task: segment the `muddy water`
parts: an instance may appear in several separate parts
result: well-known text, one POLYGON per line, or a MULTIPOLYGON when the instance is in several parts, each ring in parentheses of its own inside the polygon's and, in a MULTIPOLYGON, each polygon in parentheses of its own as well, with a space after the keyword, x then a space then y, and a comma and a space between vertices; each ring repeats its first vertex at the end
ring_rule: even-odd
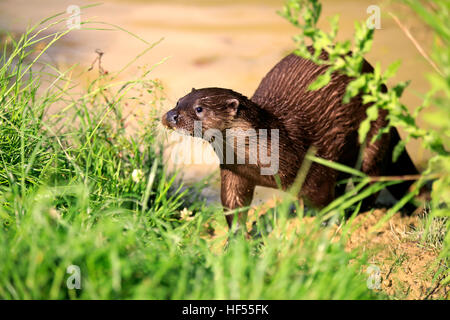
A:
MULTIPOLYGON (((154 76, 163 82, 167 97, 165 109, 171 108, 179 98, 194 88, 213 86, 231 88, 250 97, 262 78, 274 64, 292 49, 292 37, 297 30, 276 14, 284 1, 270 0, 259 1, 251 0, 235 2, 221 0, 211 1, 200 0, 194 1, 112 1, 104 0, 103 5, 83 10, 81 14, 82 20, 102 21, 118 25, 138 35, 150 43, 165 37, 162 42, 130 68, 128 75, 136 73, 136 65, 151 65, 168 57, 167 61, 154 70, 154 76)), ((411 87, 404 97, 404 102, 413 109, 420 101, 417 95, 424 92, 428 86, 424 76, 430 68, 388 14, 389 10, 398 15, 420 42, 430 45, 430 38, 425 29, 406 8, 383 1, 350 0, 346 1, 323 1, 323 11, 320 27, 328 28, 326 18, 339 13, 341 17, 340 39, 352 37, 353 21, 367 19, 366 9, 369 5, 378 4, 382 11, 381 29, 376 32, 373 49, 367 60, 374 62, 380 61, 383 67, 398 59, 402 59, 402 66, 395 81, 412 79, 411 87)), ((45 58, 61 66, 77 63, 87 68, 95 57, 95 49, 99 48, 104 52, 103 67, 110 70, 119 70, 145 48, 145 44, 126 33, 118 31, 79 30, 71 33, 54 47, 45 58)), ((65 11, 68 6, 75 4, 81 6, 94 2, 74 0, 1 0, 0 5, 0 28, 19 33, 29 25, 55 13, 65 11)), ((206 146, 195 147, 194 154, 206 149, 209 154, 202 163, 181 166, 185 181, 196 181, 212 173, 217 178, 218 162, 206 146)), ((412 142, 408 147, 415 162, 421 164, 428 155, 412 142)), ((275 191, 257 188, 256 202, 270 197, 275 191)), ((217 179, 211 188, 205 188, 208 198, 218 200, 217 179)))

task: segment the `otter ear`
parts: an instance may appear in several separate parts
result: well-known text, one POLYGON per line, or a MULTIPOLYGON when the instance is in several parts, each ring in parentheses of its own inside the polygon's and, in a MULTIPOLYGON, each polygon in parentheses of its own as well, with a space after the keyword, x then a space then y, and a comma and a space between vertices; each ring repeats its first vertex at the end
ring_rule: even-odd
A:
POLYGON ((239 105, 239 100, 234 98, 226 100, 226 104, 227 108, 232 115, 235 116, 237 113, 239 105))
POLYGON ((192 88, 191 93, 196 91, 196 89, 194 88, 192 88))

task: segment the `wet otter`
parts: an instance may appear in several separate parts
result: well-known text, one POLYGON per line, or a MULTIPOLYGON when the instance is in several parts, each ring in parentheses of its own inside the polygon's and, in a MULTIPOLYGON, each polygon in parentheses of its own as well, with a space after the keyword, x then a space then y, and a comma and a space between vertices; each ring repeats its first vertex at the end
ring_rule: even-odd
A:
MULTIPOLYGON (((347 84, 353 79, 341 74, 334 74, 329 84, 319 90, 313 91, 308 90, 309 84, 326 70, 327 66, 319 66, 294 54, 290 54, 283 59, 265 76, 251 99, 229 89, 215 88, 194 89, 179 100, 176 107, 163 116, 163 125, 173 129, 184 130, 186 134, 194 135, 196 121, 201 122, 201 132, 205 133, 209 129, 214 129, 226 138, 214 143, 219 146, 220 155, 224 155, 231 129, 240 129, 251 134, 246 134, 244 146, 246 159, 253 157, 254 162, 236 163, 235 159, 237 146, 232 142, 234 152, 226 154, 220 165, 221 181, 221 202, 226 209, 234 209, 249 205, 252 199, 255 185, 277 188, 279 183, 283 189, 287 189, 294 182, 309 146, 315 146, 316 156, 354 167, 357 162, 361 146, 358 141, 358 129, 361 122, 365 118, 368 105, 364 105, 360 96, 356 96, 347 104, 342 103, 347 84), (278 129, 277 141, 279 156, 276 173, 264 174, 260 170, 271 165, 263 161, 261 150, 251 149, 250 140, 267 143, 269 156, 274 152, 274 134, 270 133, 271 129, 278 129)), ((417 170, 405 149, 396 162, 392 162, 393 149, 400 139, 397 129, 393 128, 373 143, 369 143, 362 151, 361 171, 371 176, 417 174, 417 170)), ((298 197, 306 199, 309 204, 318 208, 324 207, 344 192, 345 186, 335 184, 346 175, 316 163, 312 163, 298 197)), ((367 138, 369 142, 379 129, 387 125, 386 112, 380 110, 378 119, 373 121, 367 138)), ((412 182, 405 182, 388 187, 394 197, 400 199, 407 191, 412 182)), ((372 72, 373 68, 365 61, 361 72, 372 72)), ((363 207, 367 208, 372 204, 376 196, 363 201, 363 207)), ((226 218, 230 228, 233 221, 233 215, 227 214, 226 218)), ((327 59, 326 53, 322 53, 321 59, 327 59)), ((239 217, 245 218, 245 213, 239 217)))

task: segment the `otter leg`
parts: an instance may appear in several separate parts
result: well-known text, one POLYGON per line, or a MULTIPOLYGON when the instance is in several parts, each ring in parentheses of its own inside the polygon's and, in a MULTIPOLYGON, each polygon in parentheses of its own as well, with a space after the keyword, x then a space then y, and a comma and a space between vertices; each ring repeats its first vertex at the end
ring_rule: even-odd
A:
MULTIPOLYGON (((391 128, 390 133, 390 142, 387 161, 386 170, 385 174, 389 176, 415 175, 419 173, 406 150, 405 148, 398 158, 396 162, 392 162, 392 153, 395 147, 400 140, 400 137, 396 128, 391 128)), ((399 201, 404 195, 408 193, 410 188, 414 181, 404 181, 404 182, 397 184, 392 185, 387 187, 390 193, 399 201)), ((409 202, 403 207, 401 211, 407 215, 411 215, 417 208, 415 204, 409 202)), ((423 187, 421 191, 426 190, 423 187)))
MULTIPOLYGON (((255 184, 227 169, 221 169, 221 197, 222 205, 228 210, 233 210, 242 207, 249 206, 252 200, 255 187, 255 184)), ((238 226, 242 225, 245 231, 247 229, 245 224, 247 217, 247 210, 238 213, 238 226)), ((230 229, 232 228, 235 214, 225 214, 226 220, 230 229)))
POLYGON ((303 186, 299 193, 299 197, 305 197, 315 208, 320 209, 326 206, 333 201, 335 197, 336 175, 332 169, 318 164, 313 163, 307 175, 303 186))
POLYGON ((351 176, 352 175, 341 173, 343 172, 339 172, 337 176, 335 189, 335 198, 337 198, 345 194, 347 185, 346 183, 343 183, 343 181, 350 178, 351 176), (337 183, 340 183, 339 186, 337 183))
MULTIPOLYGON (((388 156, 388 149, 390 138, 390 134, 384 134, 378 139, 372 143, 369 143, 362 151, 363 153, 361 167, 361 171, 369 176, 378 176, 382 175, 385 171, 388 156)), ((378 192, 369 196, 363 200, 361 205, 360 212, 368 211, 373 207, 378 196, 380 192, 378 192)), ((373 135, 378 132, 373 127, 368 136, 366 141, 371 141, 373 135)))
MULTIPOLYGON (((400 140, 400 137, 396 128, 391 128, 390 133, 390 143, 388 155, 389 159, 387 159, 386 174, 390 176, 415 175, 419 173, 406 150, 405 148, 398 158, 396 162, 392 162, 392 153, 395 147, 400 140)), ((409 190, 414 181, 406 181, 399 184, 396 184, 388 187, 388 189, 397 200, 401 199, 409 190)))
MULTIPOLYGON (((392 162, 392 153, 395 147, 400 140, 400 137, 396 128, 391 128, 389 133, 383 135, 373 143, 368 145, 363 152, 362 171, 370 176, 388 175, 389 176, 398 176, 410 174, 417 174, 417 171, 405 149, 396 162, 392 162)), ((397 200, 401 199, 412 183, 410 180, 399 184, 393 185, 387 188, 397 200)), ((367 210, 372 207, 379 193, 377 193, 363 200, 361 210, 367 210)), ((372 137, 378 131, 377 126, 371 130, 367 141, 370 141, 372 137)), ((407 204, 404 208, 408 213, 414 211, 415 206, 407 204)))

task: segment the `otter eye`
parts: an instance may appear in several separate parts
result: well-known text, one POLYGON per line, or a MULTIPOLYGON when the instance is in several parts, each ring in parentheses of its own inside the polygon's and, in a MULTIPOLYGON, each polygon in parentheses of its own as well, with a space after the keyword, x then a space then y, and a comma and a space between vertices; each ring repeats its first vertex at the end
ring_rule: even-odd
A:
POLYGON ((201 113, 203 110, 203 108, 201 107, 196 107, 196 109, 195 109, 197 113, 201 113))

